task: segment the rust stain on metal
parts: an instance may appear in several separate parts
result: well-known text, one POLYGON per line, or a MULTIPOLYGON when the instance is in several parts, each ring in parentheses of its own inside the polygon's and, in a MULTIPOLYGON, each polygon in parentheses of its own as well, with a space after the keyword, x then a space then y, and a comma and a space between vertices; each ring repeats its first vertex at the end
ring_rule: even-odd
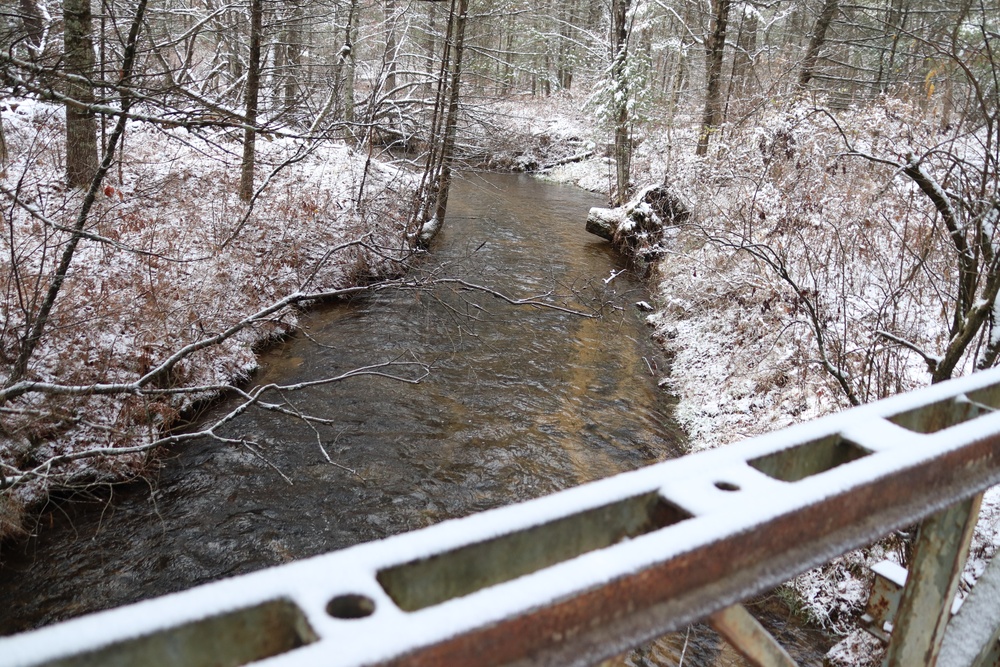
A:
POLYGON ((535 656, 534 664, 568 664, 585 654, 587 663, 617 654, 622 647, 634 645, 702 618, 738 600, 760 593, 811 567, 932 513, 942 503, 950 504, 972 494, 970 477, 995 478, 999 460, 1000 437, 990 437, 883 479, 849 488, 822 501, 799 509, 608 584, 381 664, 390 665, 502 665, 515 663, 526 656, 535 656), (614 634, 622 638, 622 645, 608 645, 604 637, 586 641, 587 634, 614 634), (546 662, 545 653, 551 653, 553 662, 546 662))

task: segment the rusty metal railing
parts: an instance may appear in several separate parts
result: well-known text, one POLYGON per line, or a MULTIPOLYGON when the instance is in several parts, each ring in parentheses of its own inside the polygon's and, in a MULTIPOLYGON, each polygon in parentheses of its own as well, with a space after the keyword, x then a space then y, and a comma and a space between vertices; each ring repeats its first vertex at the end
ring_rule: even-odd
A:
POLYGON ((808 569, 896 530, 924 520, 914 547, 914 559, 893 625, 887 660, 896 665, 983 665, 995 655, 1000 621, 1000 567, 993 564, 955 617, 949 612, 981 494, 1000 477, 1000 369, 927 388, 712 451, 690 455, 541 498, 123 608, 91 615, 0 641, 0 664, 21 666, 160 665, 388 665, 589 665, 706 617, 734 644, 759 664, 791 664, 790 659, 737 603, 767 590, 808 569))

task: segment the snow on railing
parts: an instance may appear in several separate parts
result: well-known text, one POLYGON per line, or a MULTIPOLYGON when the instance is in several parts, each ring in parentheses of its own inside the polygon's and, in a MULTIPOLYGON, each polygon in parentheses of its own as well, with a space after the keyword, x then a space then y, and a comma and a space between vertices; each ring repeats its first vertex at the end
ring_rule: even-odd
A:
MULTIPOLYGON (((1000 478, 1000 370, 992 370, 884 400, 712 451, 698 453, 536 499, 137 604, 87 616, 0 641, 0 665, 196 665, 403 665, 589 665, 708 616, 733 644, 762 664, 792 664, 736 603, 839 555, 927 517, 915 546, 916 572, 911 571, 895 624, 888 657, 896 664, 932 664, 943 641, 941 664, 974 664, 963 656, 995 650, 998 622, 982 631, 982 623, 948 613, 967 544, 968 516, 975 513, 977 496, 1000 478), (977 648, 953 637, 972 628, 979 632, 977 648), (925 580, 946 572, 936 598, 925 580), (908 651, 922 652, 920 662, 909 662, 908 651), (925 537, 936 545, 919 556, 925 537)), ((990 608, 990 600, 975 602, 975 588, 964 606, 990 608)))

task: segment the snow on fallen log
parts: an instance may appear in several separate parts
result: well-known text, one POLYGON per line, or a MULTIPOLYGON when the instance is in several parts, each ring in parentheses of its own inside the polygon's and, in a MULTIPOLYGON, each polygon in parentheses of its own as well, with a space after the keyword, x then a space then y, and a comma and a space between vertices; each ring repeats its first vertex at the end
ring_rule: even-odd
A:
POLYGON ((588 150, 555 161, 544 165, 536 170, 537 173, 543 173, 551 170, 557 167, 582 161, 591 158, 594 154, 594 150, 588 150))
POLYGON ((586 231, 608 240, 631 256, 649 262, 658 260, 663 254, 662 238, 665 227, 683 224, 690 218, 690 212, 686 205, 664 185, 654 185, 642 189, 631 201, 620 207, 611 209, 596 207, 589 211, 586 226, 586 231))
POLYGON ((615 231, 624 223, 626 218, 622 209, 609 209, 597 207, 592 207, 589 212, 586 224, 586 231, 601 237, 609 241, 614 241, 615 231))

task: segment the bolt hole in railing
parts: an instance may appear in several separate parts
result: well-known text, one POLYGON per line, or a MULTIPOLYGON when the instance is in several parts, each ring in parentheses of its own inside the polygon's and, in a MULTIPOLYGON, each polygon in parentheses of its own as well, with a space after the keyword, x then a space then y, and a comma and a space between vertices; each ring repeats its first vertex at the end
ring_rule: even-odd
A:
POLYGON ((334 598, 327 604, 326 611, 331 617, 344 620, 358 619, 365 618, 372 615, 375 610, 375 604, 373 600, 366 596, 358 594, 344 594, 334 598))
POLYGON ((718 481, 714 483, 715 487, 720 490, 730 492, 740 491, 741 487, 735 484, 729 482, 723 481, 718 481))

